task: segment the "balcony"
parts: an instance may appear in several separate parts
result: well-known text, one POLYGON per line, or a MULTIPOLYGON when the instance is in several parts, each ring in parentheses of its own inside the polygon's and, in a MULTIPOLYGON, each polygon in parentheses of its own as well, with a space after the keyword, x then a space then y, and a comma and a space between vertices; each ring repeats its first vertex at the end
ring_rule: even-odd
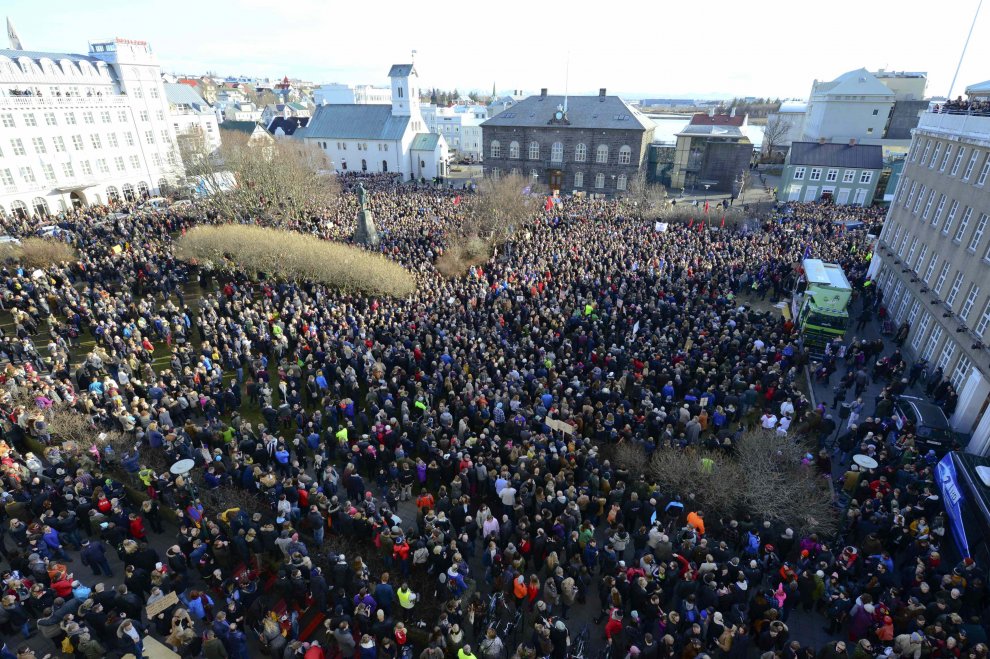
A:
POLYGON ((17 107, 26 108, 49 107, 95 107, 122 106, 128 104, 128 97, 123 95, 87 96, 0 96, 0 107, 17 107))
POLYGON ((970 114, 947 112, 938 113, 932 112, 926 112, 921 115, 917 129, 928 132, 955 136, 982 143, 990 147, 990 115, 984 114, 970 114))

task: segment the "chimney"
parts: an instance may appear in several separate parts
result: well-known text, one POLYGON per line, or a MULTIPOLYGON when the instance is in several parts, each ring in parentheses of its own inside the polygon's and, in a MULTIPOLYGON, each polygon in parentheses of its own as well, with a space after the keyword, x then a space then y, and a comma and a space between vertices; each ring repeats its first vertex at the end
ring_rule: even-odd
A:
POLYGON ((734 105, 731 109, 730 113, 730 117, 735 117, 736 115, 736 109, 734 105))
POLYGON ((599 93, 599 100, 600 102, 604 102, 606 95, 606 88, 600 88, 599 93))
POLYGON ((541 88, 541 98, 546 98, 547 96, 547 88, 541 88))
POLYGON ((818 144, 825 144, 826 142, 826 138, 824 137, 820 137, 818 140, 818 144))
POLYGON ((849 146, 855 146, 857 142, 856 138, 851 138, 849 141, 849 146))

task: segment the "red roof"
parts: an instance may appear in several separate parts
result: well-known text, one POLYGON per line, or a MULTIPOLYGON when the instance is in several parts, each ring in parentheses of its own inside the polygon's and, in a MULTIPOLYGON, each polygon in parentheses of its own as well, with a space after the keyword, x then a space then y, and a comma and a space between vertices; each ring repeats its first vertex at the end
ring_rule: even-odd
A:
POLYGON ((195 88, 199 86, 199 81, 195 79, 181 78, 183 79, 178 79, 177 83, 190 86, 195 88))
POLYGON ((690 125, 703 125, 735 126, 739 127, 742 126, 745 119, 745 115, 739 115, 733 116, 726 114, 719 114, 712 116, 705 113, 697 113, 692 118, 690 125))

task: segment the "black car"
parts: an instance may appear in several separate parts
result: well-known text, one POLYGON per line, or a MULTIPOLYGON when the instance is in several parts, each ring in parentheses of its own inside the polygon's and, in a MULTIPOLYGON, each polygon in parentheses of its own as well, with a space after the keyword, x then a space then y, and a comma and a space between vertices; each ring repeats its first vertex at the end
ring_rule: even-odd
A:
POLYGON ((940 457, 950 451, 958 449, 959 445, 956 434, 951 427, 943 409, 923 399, 910 396, 900 396, 895 401, 895 422, 899 430, 913 432, 916 437, 915 444, 922 453, 932 450, 940 457))

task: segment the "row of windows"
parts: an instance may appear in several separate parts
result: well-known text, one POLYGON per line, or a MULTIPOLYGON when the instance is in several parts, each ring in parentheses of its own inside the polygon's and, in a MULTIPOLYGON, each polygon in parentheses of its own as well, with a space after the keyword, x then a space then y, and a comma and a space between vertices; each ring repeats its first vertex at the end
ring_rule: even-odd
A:
MULTIPOLYGON (((550 148, 550 161, 563 163, 564 159, 564 145, 560 142, 554 142, 550 148)), ((607 164, 609 160, 609 146, 600 144, 595 150, 595 162, 601 164, 607 164)), ((630 164, 632 151, 630 146, 624 144, 618 151, 617 164, 630 164)), ((586 162, 588 155, 587 145, 580 143, 574 147, 574 162, 586 162)), ((539 142, 533 141, 528 144, 527 154, 529 160, 540 160, 541 146, 539 142)), ((499 140, 492 140, 489 149, 491 158, 502 158, 502 149, 499 140)), ((520 143, 513 140, 509 145, 508 159, 520 159, 520 143)))
MULTIPOLYGON (((960 389, 968 377, 972 364, 967 355, 960 355, 954 367, 951 362, 958 349, 957 344, 938 321, 933 323, 933 314, 923 310, 923 301, 916 298, 899 279, 889 297, 889 310, 896 325, 906 321, 914 333, 910 344, 917 357, 931 361, 937 352, 939 357, 934 362, 934 367, 941 367, 945 373, 951 373, 950 380, 956 388, 960 389), (919 322, 918 315, 923 314, 919 322)), ((977 336, 983 337, 990 325, 990 296, 983 305, 980 317, 973 330, 977 336)), ((964 319, 970 317, 975 301, 979 297, 980 287, 974 282, 969 287, 964 305, 965 317, 961 311, 959 316, 964 319)), ((878 282, 882 289, 888 292, 895 276, 894 269, 885 265, 878 278, 878 282)), ((961 280, 958 274, 953 283, 954 289, 961 280)))
MULTIPOLYGON (((346 151, 348 146, 348 142, 337 142, 335 143, 337 151, 346 151)), ((389 145, 386 143, 377 143, 377 150, 381 152, 385 152, 389 151, 389 145)), ((355 143, 358 151, 368 151, 368 143, 355 143)), ((319 141, 316 143, 319 148, 325 149, 329 148, 329 143, 325 141, 319 141)))
MULTIPOLYGON (((941 230, 943 235, 952 235, 952 240, 958 244, 963 244, 974 214, 974 208, 969 206, 963 207, 961 212, 958 200, 949 200, 946 194, 933 190, 928 190, 927 186, 916 181, 908 185, 909 181, 905 179, 899 189, 897 203, 903 200, 905 209, 918 217, 921 221, 928 222, 931 217, 931 227, 938 230, 944 214, 945 220, 941 230), (961 217, 959 224, 955 227, 955 220, 957 216, 961 217)), ((982 213, 967 244, 968 251, 976 253, 980 245, 987 226, 987 213, 982 213)), ((888 243, 894 245, 903 226, 897 224, 894 239, 888 243)), ((982 258, 990 263, 990 245, 982 258)))
MULTIPOLYGON (((9 142, 12 156, 27 156, 27 150, 22 138, 11 138, 9 142)), ((41 155, 48 153, 48 143, 44 137, 33 137, 30 142, 34 153, 41 155)), ((68 151, 68 147, 62 135, 50 138, 53 152, 58 153, 68 151)), ((86 142, 82 135, 77 134, 70 137, 73 151, 84 151, 86 142)), ((101 150, 103 146, 103 136, 98 133, 91 133, 88 141, 94 150, 101 150)), ((120 142, 116 133, 107 133, 106 142, 110 148, 119 148, 120 142)), ((143 134, 144 143, 148 145, 156 145, 156 137, 153 130, 146 130, 143 134)), ((135 138, 133 132, 127 131, 124 135, 124 143, 129 147, 135 147, 135 138)), ((172 145, 172 138, 167 130, 161 130, 161 143, 168 145, 172 145)), ((3 149, 0 145, 0 157, 3 157, 3 149)))
POLYGON ((938 171, 951 177, 956 177, 962 169, 961 179, 964 183, 970 181, 979 163, 982 163, 975 181, 975 185, 981 186, 985 185, 990 174, 990 151, 984 152, 978 149, 951 142, 947 142, 933 138, 919 138, 913 145, 910 157, 911 161, 918 163, 918 167, 924 167, 930 170, 938 169, 938 171), (963 169, 963 162, 967 163, 963 169))
MULTIPOLYGON (((112 124, 115 118, 118 123, 129 123, 129 111, 120 109, 114 113, 110 111, 101 111, 97 112, 86 110, 79 113, 83 124, 92 125, 97 123, 97 118, 101 124, 112 124)), ((54 112, 46 112, 40 113, 30 112, 25 112, 21 117, 24 127, 36 127, 42 122, 47 126, 60 126, 58 115, 54 112)), ((9 112, 0 114, 0 123, 7 128, 15 128, 19 126, 14 114, 9 112)), ((76 111, 67 111, 62 113, 62 121, 64 125, 78 125, 76 111)), ((143 122, 150 121, 150 115, 148 111, 142 109, 139 113, 139 119, 143 122)), ((157 121, 163 121, 165 117, 163 110, 156 110, 155 114, 157 121)))
MULTIPOLYGON (((585 173, 579 171, 573 173, 572 180, 573 188, 577 189, 581 189, 585 187, 585 173)), ((626 190, 628 185, 628 178, 624 173, 613 177, 614 181, 615 189, 622 191, 626 190)), ((606 175, 600 172, 594 175, 593 186, 596 189, 604 189, 606 186, 606 175)), ((492 168, 490 171, 492 177, 498 180, 502 171, 498 168, 492 168)), ((530 178, 538 180, 540 175, 538 170, 534 169, 530 171, 530 178)), ((511 168, 510 173, 521 177, 522 173, 519 168, 511 168)))
MULTIPOLYGON (((854 183, 858 169, 844 169, 842 176, 842 183, 854 183)), ((871 184, 874 171, 868 170, 864 170, 860 173, 859 184, 871 184)), ((839 168, 829 168, 827 171, 825 181, 828 182, 838 182, 839 168)), ((823 173, 823 168, 819 167, 811 167, 809 181, 820 181, 823 173)), ((801 167, 795 167, 794 172, 793 180, 804 180, 807 172, 807 167, 799 166, 801 167)))
MULTIPOLYGON (((66 179, 74 179, 77 174, 75 168, 77 164, 80 172, 83 176, 92 176, 95 171, 108 175, 111 171, 110 162, 117 172, 125 172, 129 163, 130 170, 141 170, 141 161, 137 154, 128 155, 126 162, 124 156, 116 156, 111 159, 99 158, 92 162, 88 160, 80 160, 76 162, 64 162, 59 164, 61 176, 66 179)), ((16 168, 18 178, 16 180, 11 168, 0 168, 0 182, 5 186, 17 186, 18 179, 23 182, 27 186, 32 187, 36 186, 38 179, 33 166, 27 165, 16 168)), ((59 178, 53 165, 48 163, 41 163, 40 168, 42 178, 48 183, 56 183, 59 178)), ((156 166, 161 166, 162 161, 160 154, 153 154, 153 161, 156 166)), ((169 160, 170 164, 174 164, 175 160, 174 154, 170 154, 169 160)))

